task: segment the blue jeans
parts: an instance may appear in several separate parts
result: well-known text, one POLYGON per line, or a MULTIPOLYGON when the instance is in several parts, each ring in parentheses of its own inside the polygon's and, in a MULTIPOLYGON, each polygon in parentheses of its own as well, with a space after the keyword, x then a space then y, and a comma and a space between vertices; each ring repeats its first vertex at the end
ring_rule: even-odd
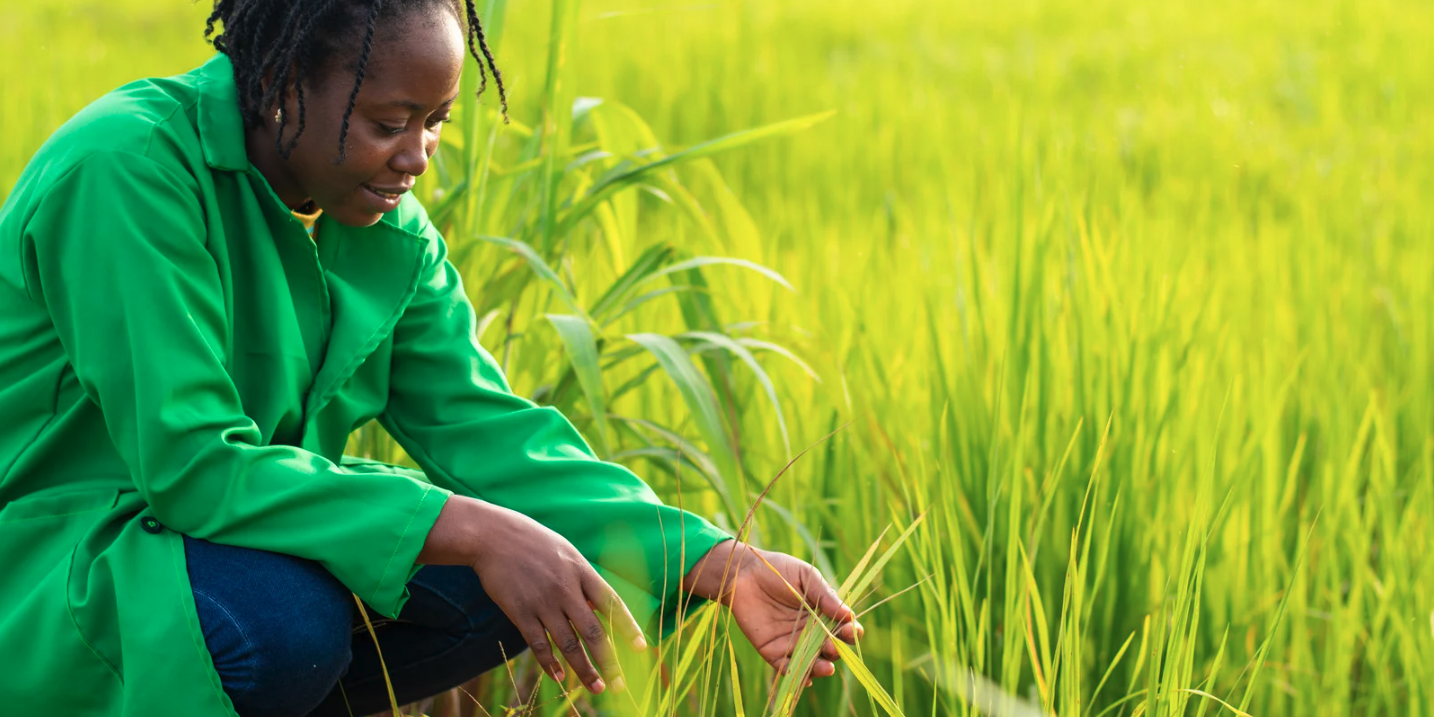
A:
MULTIPOLYGON (((373 640, 364 625, 351 592, 318 563, 278 553, 223 545, 183 536, 189 574, 203 635, 220 678, 240 717, 340 717, 369 715, 388 709, 389 701, 373 640)), ((368 609, 399 704, 418 701, 464 683, 527 649, 523 638, 484 591, 476 574, 466 566, 424 566, 409 583, 410 599, 393 621, 368 609)))

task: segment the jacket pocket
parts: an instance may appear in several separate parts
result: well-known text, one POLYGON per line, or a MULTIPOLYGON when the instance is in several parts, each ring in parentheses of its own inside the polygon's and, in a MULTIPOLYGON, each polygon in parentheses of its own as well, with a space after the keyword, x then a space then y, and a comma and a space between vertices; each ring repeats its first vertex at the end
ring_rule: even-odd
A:
POLYGON ((67 589, 74 552, 87 533, 106 519, 106 512, 117 504, 118 488, 69 488, 29 496, 5 504, 0 510, 0 560, 5 569, 0 584, 0 655, 25 655, 25 660, 0 658, 0 695, 6 695, 2 713, 70 715, 119 714, 119 673, 90 647, 78 630, 70 610, 67 589))
POLYGON ((60 588, 52 595, 46 595, 45 600, 54 600, 56 606, 64 607, 63 580, 73 553, 89 531, 106 519, 106 512, 116 505, 119 493, 117 488, 49 491, 10 502, 0 509, 0 561, 4 568, 3 578, 0 582, 0 618, 34 596, 35 591, 43 592, 51 580, 60 579, 60 588))

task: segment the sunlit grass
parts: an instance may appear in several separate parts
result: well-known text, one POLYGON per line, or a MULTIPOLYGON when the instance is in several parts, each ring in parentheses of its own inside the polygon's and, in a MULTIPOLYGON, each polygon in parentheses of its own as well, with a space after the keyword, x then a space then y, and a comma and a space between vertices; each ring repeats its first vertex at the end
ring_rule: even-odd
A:
MULTIPOLYGON (((488 4, 501 64, 513 89, 513 126, 467 107, 447 133, 443 158, 420 188, 443 225, 482 318, 483 337, 520 392, 564 408, 602 455, 627 462, 668 498, 736 530, 758 491, 807 445, 757 510, 753 540, 810 559, 840 584, 871 567, 909 526, 917 525, 853 601, 868 630, 859 655, 871 678, 849 671, 793 696, 714 611, 698 610, 657 661, 632 658, 629 696, 564 695, 522 660, 469 686, 487 710, 528 703, 540 714, 794 714, 1431 715, 1434 695, 1434 290, 1433 194, 1434 14, 1417 2, 951 2, 816 0, 691 4, 518 0, 488 4), (738 138, 726 152, 642 170, 724 135, 738 138), (737 133, 836 112, 768 137, 737 133), (741 259, 750 265, 680 263, 696 256, 741 259), (557 47, 568 63, 548 74, 557 47)), ((98 94, 132 77, 185 71, 208 55, 198 39, 206 8, 181 2, 45 3, 0 7, 0 55, 14 70, 0 80, 0 187, 8 187, 48 131, 98 94)), ((354 448, 396 459, 381 435, 366 431, 354 448)))

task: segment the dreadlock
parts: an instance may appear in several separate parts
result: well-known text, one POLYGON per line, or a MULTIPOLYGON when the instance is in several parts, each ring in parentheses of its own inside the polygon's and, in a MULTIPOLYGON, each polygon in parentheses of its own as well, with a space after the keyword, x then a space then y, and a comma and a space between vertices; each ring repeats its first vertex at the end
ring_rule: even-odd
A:
POLYGON ((275 148, 287 159, 305 128, 305 88, 313 78, 329 69, 337 57, 348 57, 357 41, 359 52, 352 87, 341 123, 338 163, 346 159, 345 142, 353 109, 367 70, 376 26, 382 21, 437 4, 444 4, 464 20, 468 50, 478 64, 480 82, 477 94, 480 98, 486 88, 490 71, 497 86, 503 120, 508 123, 506 88, 485 38, 474 0, 416 0, 215 0, 213 12, 206 20, 204 36, 219 51, 227 55, 233 64, 240 108, 246 128, 258 127, 264 120, 265 110, 282 101, 288 90, 294 91, 298 112, 293 133, 286 139, 289 115, 280 111, 275 148), (220 22, 223 30, 214 32, 220 22))

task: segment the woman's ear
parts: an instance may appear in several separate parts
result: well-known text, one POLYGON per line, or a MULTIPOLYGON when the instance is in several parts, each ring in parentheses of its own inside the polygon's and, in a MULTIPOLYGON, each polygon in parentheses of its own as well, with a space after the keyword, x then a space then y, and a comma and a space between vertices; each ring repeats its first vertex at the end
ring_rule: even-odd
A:
MULTIPOLYGON (((289 87, 265 107, 259 109, 261 121, 266 123, 273 122, 274 126, 285 125, 284 115, 288 113, 290 121, 293 121, 297 106, 297 88, 292 78, 296 75, 292 67, 289 76, 289 87)), ((261 97, 268 97, 274 79, 274 69, 270 68, 260 80, 261 97)))
MULTIPOLYGON (((297 143, 304 126, 299 107, 298 90, 296 85, 290 78, 288 87, 265 106, 260 109, 259 122, 260 130, 273 137, 277 149, 280 156, 287 159, 297 143)), ((268 96, 272 89, 272 73, 268 73, 261 81, 261 97, 268 96)))

